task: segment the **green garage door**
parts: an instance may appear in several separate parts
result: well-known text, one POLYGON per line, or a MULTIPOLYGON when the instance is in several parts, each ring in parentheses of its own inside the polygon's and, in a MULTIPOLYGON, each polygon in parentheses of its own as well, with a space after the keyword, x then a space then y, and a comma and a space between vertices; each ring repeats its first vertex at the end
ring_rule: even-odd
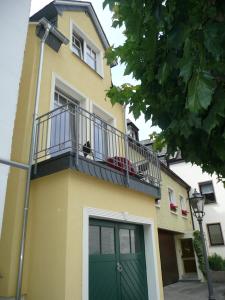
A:
POLYGON ((143 227, 138 225, 134 225, 122 223, 117 223, 92 219, 89 226, 89 300, 148 300, 145 257, 144 246, 143 227))

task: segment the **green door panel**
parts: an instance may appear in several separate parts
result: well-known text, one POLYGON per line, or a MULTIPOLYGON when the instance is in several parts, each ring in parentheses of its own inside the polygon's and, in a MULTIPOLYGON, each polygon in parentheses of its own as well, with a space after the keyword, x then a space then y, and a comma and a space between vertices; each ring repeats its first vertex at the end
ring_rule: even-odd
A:
POLYGON ((98 261, 96 262, 90 262, 89 267, 89 282, 90 280, 89 289, 89 300, 101 300, 105 299, 110 300, 115 300, 119 299, 118 291, 117 286, 118 285, 117 280, 117 273, 115 272, 116 268, 116 262, 110 261, 98 261))
POLYGON ((143 226, 122 223, 118 223, 99 220, 91 219, 89 229, 89 300, 147 300, 148 298, 144 244, 143 226))
POLYGON ((146 276, 145 263, 146 262, 141 259, 132 259, 128 260, 122 260, 121 264, 123 271, 119 274, 121 274, 121 299, 124 300, 144 300, 148 299, 147 286, 146 276))

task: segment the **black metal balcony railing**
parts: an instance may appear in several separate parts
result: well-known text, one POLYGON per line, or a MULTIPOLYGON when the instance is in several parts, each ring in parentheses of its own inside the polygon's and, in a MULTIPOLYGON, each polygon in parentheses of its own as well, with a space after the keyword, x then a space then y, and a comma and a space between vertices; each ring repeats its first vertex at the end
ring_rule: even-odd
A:
POLYGON ((37 118, 36 123, 36 135, 34 159, 36 167, 39 162, 66 152, 72 151, 76 157, 76 163, 78 164, 81 157, 92 160, 124 173, 127 177, 128 182, 130 177, 135 178, 146 183, 159 187, 160 183, 160 171, 159 162, 156 154, 127 135, 115 128, 98 117, 77 105, 66 105, 57 108, 37 118))

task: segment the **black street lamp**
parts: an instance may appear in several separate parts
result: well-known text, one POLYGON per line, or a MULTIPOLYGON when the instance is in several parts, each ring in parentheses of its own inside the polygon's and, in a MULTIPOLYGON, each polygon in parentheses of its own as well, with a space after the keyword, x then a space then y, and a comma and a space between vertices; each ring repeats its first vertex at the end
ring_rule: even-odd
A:
POLYGON ((212 282, 211 273, 209 266, 204 237, 203 228, 202 224, 203 218, 205 214, 204 210, 205 198, 202 194, 197 192, 195 188, 194 192, 189 200, 190 200, 190 204, 192 208, 194 214, 199 224, 201 238, 202 242, 203 254, 205 263, 205 267, 207 279, 208 288, 209 298, 207 299, 212 300, 216 300, 214 294, 212 282))

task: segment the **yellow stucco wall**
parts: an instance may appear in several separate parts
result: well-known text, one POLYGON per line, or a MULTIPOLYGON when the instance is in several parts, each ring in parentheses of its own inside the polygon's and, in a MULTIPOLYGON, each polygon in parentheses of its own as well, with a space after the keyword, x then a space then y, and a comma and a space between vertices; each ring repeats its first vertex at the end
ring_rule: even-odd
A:
POLYGON ((187 217, 182 216, 180 202, 179 197, 180 195, 187 199, 188 197, 186 188, 181 185, 162 170, 161 173, 162 178, 161 185, 161 194, 160 205, 158 208, 156 205, 157 221, 159 228, 173 231, 181 233, 189 232, 193 231, 191 216, 190 210, 189 201, 187 201, 187 207, 188 213, 187 217), (168 193, 168 188, 171 188, 174 192, 175 197, 178 208, 176 213, 170 211, 170 205, 168 193))
MULTIPOLYGON (((40 95, 39 114, 46 113, 51 109, 53 90, 53 74, 58 76, 71 86, 87 97, 87 106, 90 107, 92 103, 96 103, 111 114, 116 120, 116 124, 120 130, 124 130, 124 125, 123 108, 119 105, 112 106, 110 102, 105 100, 105 91, 111 86, 111 78, 110 69, 104 58, 104 79, 97 74, 87 65, 72 53, 70 49, 70 45, 63 45, 58 53, 52 50, 49 46, 45 46, 44 62, 42 76, 40 95)), ((24 171, 18 171, 12 170, 9 177, 4 217, 1 242, 0 243, 0 271, 1 275, 0 282, 0 296, 10 296, 15 295, 15 291, 18 259, 20 233, 24 195, 25 180, 26 176, 24 171)), ((12 160, 27 163, 29 154, 29 148, 31 137, 31 128, 34 105, 35 91, 37 76, 37 71, 39 62, 40 40, 35 34, 36 24, 30 24, 28 32, 21 80, 20 85, 19 98, 14 130, 12 150, 12 160)), ((65 12, 58 20, 58 28, 70 39, 70 19, 74 20, 77 25, 85 32, 102 51, 104 51, 103 47, 88 15, 83 12, 65 12)))
MULTIPOLYGON (((30 248, 29 250, 31 254, 27 265, 29 274, 28 283, 28 300, 47 300, 51 299, 58 300, 82 299, 82 258, 84 250, 83 247, 83 208, 88 207, 99 208, 107 210, 120 212, 125 211, 130 214, 150 218, 155 221, 155 217, 154 200, 148 196, 117 185, 112 184, 78 172, 68 170, 44 177, 32 181, 32 196, 30 212, 30 248)), ((157 228, 155 227, 156 250, 159 269, 158 270, 161 299, 163 299, 159 253, 158 248, 158 243, 157 228)))

